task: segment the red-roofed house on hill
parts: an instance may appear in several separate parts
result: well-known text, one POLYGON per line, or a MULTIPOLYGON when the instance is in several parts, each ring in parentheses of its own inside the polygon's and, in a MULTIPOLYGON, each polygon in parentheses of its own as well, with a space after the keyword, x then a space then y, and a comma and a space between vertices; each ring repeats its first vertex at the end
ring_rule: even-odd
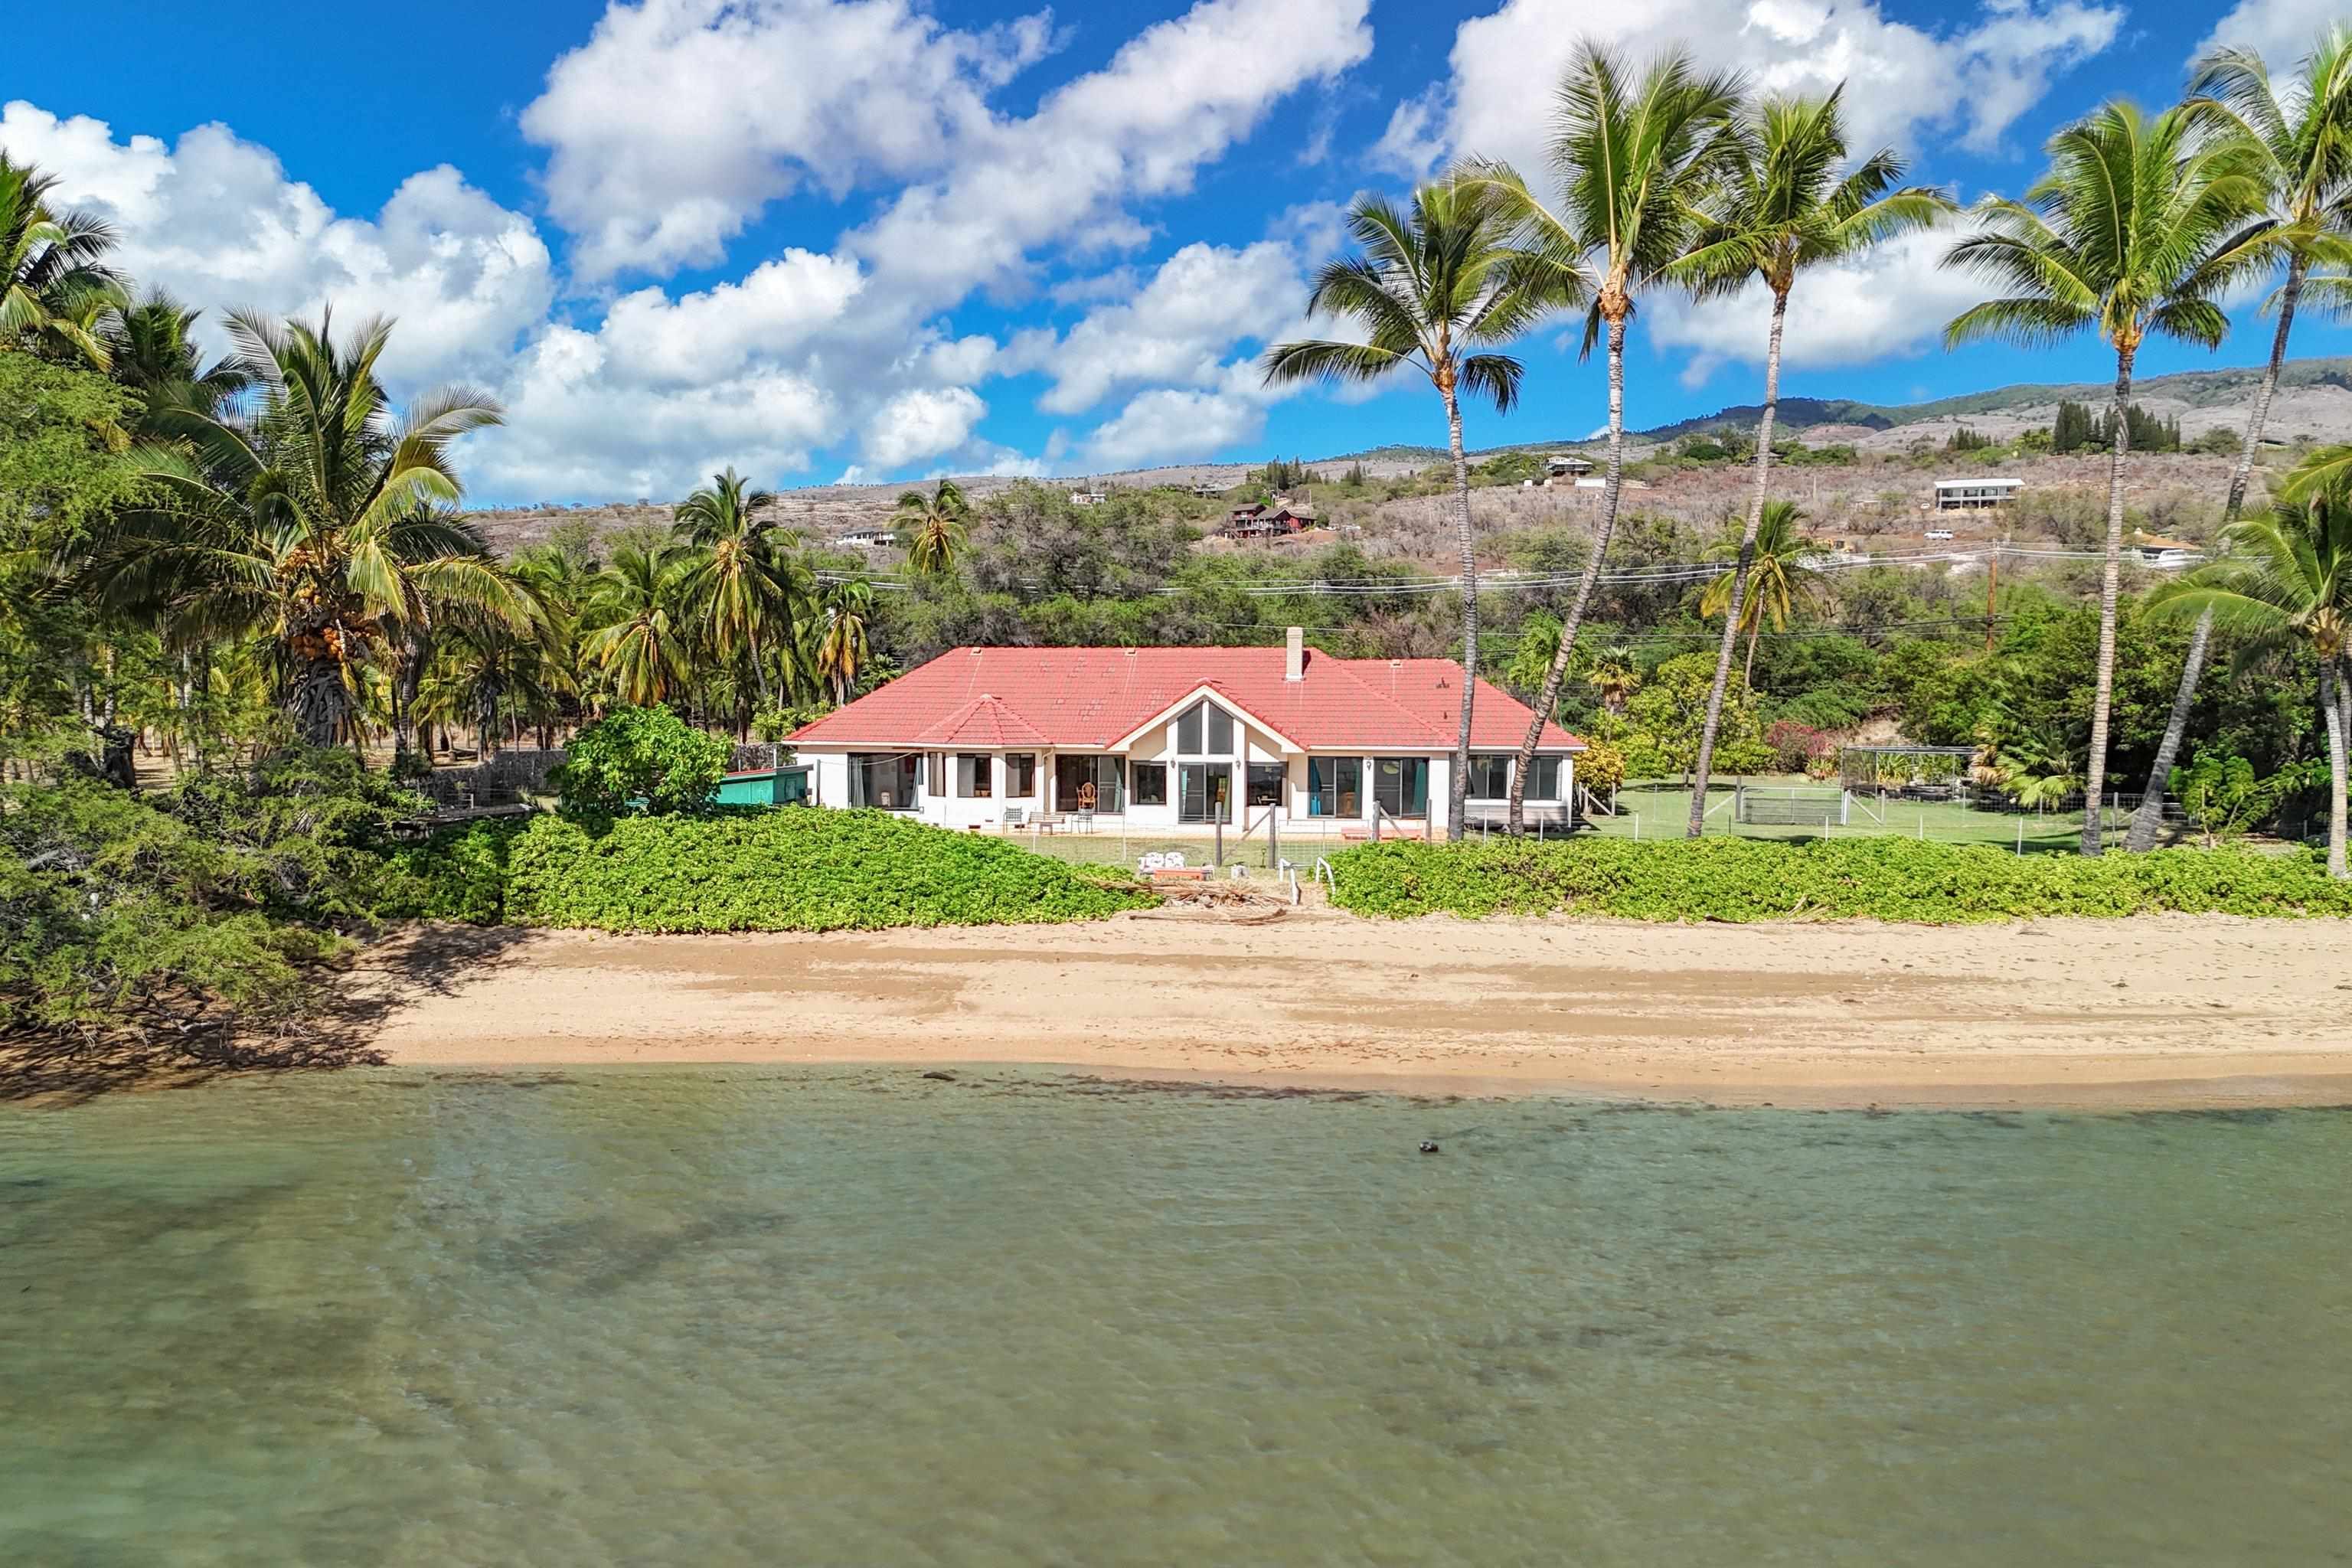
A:
MULTIPOLYGON (((1442 819, 1459 718, 1461 668, 1444 659, 1336 659, 1306 648, 1297 627, 1283 647, 963 647, 946 653, 794 733, 788 743, 814 771, 817 804, 900 810, 943 826, 995 826, 1085 811, 1123 817, 1131 830, 1256 821, 1272 806, 1286 820, 1367 821, 1377 805, 1399 819, 1442 819)), ((1534 715, 1528 708, 1482 680, 1474 708, 1472 812, 1500 815, 1514 757, 1534 715)), ((1574 755, 1584 744, 1554 724, 1546 726, 1526 795, 1538 814, 1559 818, 1573 797, 1574 755)))

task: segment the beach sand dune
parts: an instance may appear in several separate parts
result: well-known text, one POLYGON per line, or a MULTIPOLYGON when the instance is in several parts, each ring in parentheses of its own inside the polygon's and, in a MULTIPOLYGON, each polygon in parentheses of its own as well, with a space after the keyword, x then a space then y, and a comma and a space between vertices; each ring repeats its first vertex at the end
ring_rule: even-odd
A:
POLYGON ((468 963, 418 965, 429 930, 388 943, 369 964, 392 1005, 376 1044, 400 1064, 488 1067, 685 1062, 1052 1063, 1125 1077, 1174 1077, 1468 1093, 1564 1090, 1752 1104, 2143 1105, 2352 1102, 2352 936, 2340 922, 2178 917, 1947 928, 1847 923, 1673 926, 1562 919, 1379 922, 1309 910, 1262 926, 1135 917, 1094 924, 832 934, 665 937, 531 931, 468 963))

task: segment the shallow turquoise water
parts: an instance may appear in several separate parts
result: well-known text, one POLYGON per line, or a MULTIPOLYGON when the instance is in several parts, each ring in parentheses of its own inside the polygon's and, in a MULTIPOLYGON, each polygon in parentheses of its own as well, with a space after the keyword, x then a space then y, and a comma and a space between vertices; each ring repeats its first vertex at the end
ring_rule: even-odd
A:
POLYGON ((1004 1070, 707 1070, 494 1077, 384 1071, 256 1082, 0 1116, 0 1563, 869 1563, 2294 1564, 2352 1562, 2352 1113, 2093 1117, 1685 1112, 1540 1100, 1444 1104, 1373 1098, 1226 1098, 1004 1070))

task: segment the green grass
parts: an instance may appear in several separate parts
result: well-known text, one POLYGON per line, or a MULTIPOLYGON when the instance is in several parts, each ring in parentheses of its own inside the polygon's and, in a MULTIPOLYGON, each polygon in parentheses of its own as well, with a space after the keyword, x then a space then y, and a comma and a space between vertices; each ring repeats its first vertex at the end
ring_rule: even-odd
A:
MULTIPOLYGON (((2079 844, 2084 813, 2010 813, 1980 810, 1955 803, 1919 803, 1856 797, 1846 826, 1826 827, 1740 824, 1734 821, 1734 787, 1724 784, 1709 790, 1708 836, 1788 841, 1896 837, 1945 844, 1993 846, 2028 853, 2071 850, 2079 844)), ((1653 839, 1685 836, 1692 793, 1686 788, 1642 786, 1619 791, 1619 816, 1592 817, 1594 829, 1601 837, 1653 839)), ((2105 820, 2110 832, 2127 829, 2129 812, 2110 810, 2105 820)), ((1759 782, 1769 787, 1831 787, 1777 778, 1759 782)))

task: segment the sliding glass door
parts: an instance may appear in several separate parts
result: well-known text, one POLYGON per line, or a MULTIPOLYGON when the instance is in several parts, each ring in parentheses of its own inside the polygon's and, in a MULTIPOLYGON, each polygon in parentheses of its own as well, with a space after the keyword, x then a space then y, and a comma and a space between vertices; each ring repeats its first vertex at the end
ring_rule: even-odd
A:
POLYGON ((1178 764, 1180 821, 1190 823, 1232 822, 1232 769, 1231 763, 1184 763, 1178 764))
POLYGON ((1065 755, 1055 758, 1055 810, 1066 813, 1087 808, 1102 814, 1122 814, 1124 807, 1124 763, 1122 758, 1099 755, 1065 755))
POLYGON ((1308 764, 1308 816, 1356 819, 1363 816, 1362 786, 1362 759, 1354 757, 1310 758, 1308 764))
POLYGON ((1382 758, 1375 760, 1375 799, 1382 810, 1396 817, 1421 817, 1426 816, 1429 762, 1427 758, 1382 758))

